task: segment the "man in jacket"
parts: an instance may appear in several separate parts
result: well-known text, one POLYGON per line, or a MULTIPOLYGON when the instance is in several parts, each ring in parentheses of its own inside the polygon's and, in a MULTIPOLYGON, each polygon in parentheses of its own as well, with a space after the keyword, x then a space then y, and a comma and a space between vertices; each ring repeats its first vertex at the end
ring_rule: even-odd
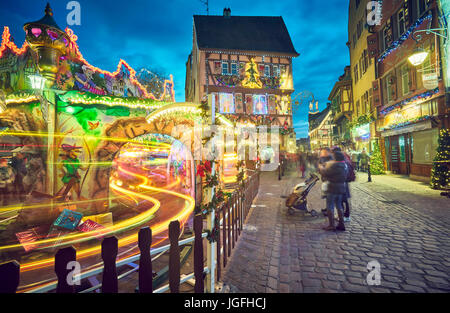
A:
POLYGON ((346 192, 347 168, 345 162, 345 158, 342 152, 338 151, 333 153, 334 160, 329 161, 319 167, 322 178, 328 182, 326 192, 325 190, 327 207, 327 213, 329 224, 324 230, 331 231, 340 230, 345 231, 342 202, 343 197, 346 192), (338 210, 339 222, 336 228, 334 224, 334 210, 335 206, 338 210))

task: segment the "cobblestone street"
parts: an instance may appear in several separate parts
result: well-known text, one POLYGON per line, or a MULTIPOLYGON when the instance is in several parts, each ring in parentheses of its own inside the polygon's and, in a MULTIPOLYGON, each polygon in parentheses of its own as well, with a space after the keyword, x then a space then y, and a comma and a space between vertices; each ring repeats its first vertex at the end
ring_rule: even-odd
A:
MULTIPOLYGON (((373 183, 367 183, 367 174, 359 173, 356 182, 351 184, 351 221, 346 224, 346 232, 327 232, 321 229, 327 223, 323 215, 313 217, 298 211, 292 216, 287 215, 284 196, 288 195, 294 185, 302 181, 294 172, 287 173, 280 182, 276 173, 261 173, 261 186, 239 241, 225 272, 223 282, 234 292, 262 293, 267 292, 405 292, 450 292, 450 269, 449 202, 436 191, 429 189, 426 185, 395 176, 373 176, 373 183), (366 282, 368 261, 377 260, 381 266, 381 286, 368 286, 366 282)), ((324 200, 320 198, 320 181, 308 195, 309 206, 319 212, 324 206, 324 200)))

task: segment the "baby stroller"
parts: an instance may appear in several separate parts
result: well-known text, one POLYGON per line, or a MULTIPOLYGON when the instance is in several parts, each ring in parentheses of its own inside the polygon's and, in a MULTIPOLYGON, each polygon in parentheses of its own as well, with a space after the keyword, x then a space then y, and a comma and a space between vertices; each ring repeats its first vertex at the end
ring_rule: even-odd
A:
POLYGON ((319 177, 313 174, 311 174, 306 180, 306 181, 295 186, 293 191, 291 195, 287 199, 285 204, 288 209, 288 214, 293 215, 296 209, 297 210, 303 211, 310 214, 311 216, 315 217, 319 214, 314 210, 308 211, 307 204, 307 196, 310 191, 315 185, 319 181, 319 177))

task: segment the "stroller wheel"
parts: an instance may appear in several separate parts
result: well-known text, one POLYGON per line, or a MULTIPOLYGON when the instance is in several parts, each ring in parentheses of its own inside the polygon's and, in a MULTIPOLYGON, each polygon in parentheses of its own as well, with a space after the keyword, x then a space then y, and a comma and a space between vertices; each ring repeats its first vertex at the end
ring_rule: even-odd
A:
POLYGON ((310 213, 312 217, 316 217, 318 215, 317 210, 316 212, 313 208, 310 212, 310 213))
POLYGON ((295 213, 294 209, 290 208, 288 208, 288 215, 293 215, 295 213))

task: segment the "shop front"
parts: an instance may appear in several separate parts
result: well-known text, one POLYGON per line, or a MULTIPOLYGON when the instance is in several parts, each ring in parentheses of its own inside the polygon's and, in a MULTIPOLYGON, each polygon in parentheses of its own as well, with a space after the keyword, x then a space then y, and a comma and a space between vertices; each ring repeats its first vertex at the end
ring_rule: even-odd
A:
POLYGON ((352 133, 353 139, 355 146, 355 150, 359 152, 363 151, 364 149, 369 153, 372 151, 370 141, 371 143, 371 130, 370 123, 368 123, 356 127, 352 129, 352 133))
POLYGON ((436 153, 438 142, 439 131, 435 116, 437 115, 437 105, 436 100, 432 100, 416 105, 410 106, 392 113, 386 115, 383 121, 383 126, 379 128, 380 133, 384 141, 384 145, 387 170, 395 174, 407 175, 413 178, 429 178, 431 175, 432 163, 436 153))

